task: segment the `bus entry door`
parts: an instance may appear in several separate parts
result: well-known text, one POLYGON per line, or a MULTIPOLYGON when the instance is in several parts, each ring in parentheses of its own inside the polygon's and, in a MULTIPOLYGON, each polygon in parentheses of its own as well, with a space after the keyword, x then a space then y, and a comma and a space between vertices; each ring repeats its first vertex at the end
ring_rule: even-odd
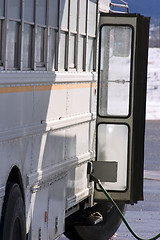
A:
MULTIPOLYGON (((140 15, 132 14, 101 14, 100 19, 99 57, 98 90, 97 119, 96 132, 97 130, 96 153, 96 160, 93 164, 93 175, 100 178, 106 190, 108 190, 114 200, 118 200, 133 203, 143 199, 143 173, 144 151, 145 112, 146 98, 147 61, 148 55, 148 44, 149 18, 140 15)), ((95 189, 95 197, 96 201, 106 199, 96 184, 95 189)))

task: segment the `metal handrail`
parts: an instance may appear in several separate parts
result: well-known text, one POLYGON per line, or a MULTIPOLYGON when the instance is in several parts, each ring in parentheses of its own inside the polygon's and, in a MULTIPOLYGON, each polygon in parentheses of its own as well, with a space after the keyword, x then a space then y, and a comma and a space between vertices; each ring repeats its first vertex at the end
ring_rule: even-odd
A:
POLYGON ((111 14, 112 13, 128 13, 129 11, 128 3, 122 0, 117 0, 121 2, 122 3, 112 3, 111 1, 110 6, 111 9, 111 7, 116 8, 125 8, 126 10, 126 12, 122 12, 110 9, 111 14))

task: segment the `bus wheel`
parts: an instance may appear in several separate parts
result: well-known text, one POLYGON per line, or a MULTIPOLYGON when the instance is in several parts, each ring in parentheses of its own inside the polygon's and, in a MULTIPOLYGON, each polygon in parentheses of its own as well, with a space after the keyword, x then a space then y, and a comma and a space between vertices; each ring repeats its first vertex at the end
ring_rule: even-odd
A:
MULTIPOLYGON (((121 222, 121 219, 118 214, 116 210, 112 205, 106 204, 106 205, 102 203, 103 204, 97 204, 93 209, 92 207, 92 212, 99 212, 103 217, 103 221, 97 224, 98 225, 89 226, 81 225, 83 226, 74 225, 74 221, 71 225, 71 221, 68 225, 67 219, 66 221, 66 226, 65 235, 71 240, 97 240, 107 240, 112 237, 118 228, 121 222)), ((125 203, 118 203, 117 205, 124 214, 125 212, 126 207, 125 203)))
POLYGON ((9 183, 7 186, 6 193, 4 201, 3 211, 2 215, 1 228, 2 240, 24 240, 26 239, 25 223, 25 213, 24 204, 20 188, 18 184, 14 183, 9 183))

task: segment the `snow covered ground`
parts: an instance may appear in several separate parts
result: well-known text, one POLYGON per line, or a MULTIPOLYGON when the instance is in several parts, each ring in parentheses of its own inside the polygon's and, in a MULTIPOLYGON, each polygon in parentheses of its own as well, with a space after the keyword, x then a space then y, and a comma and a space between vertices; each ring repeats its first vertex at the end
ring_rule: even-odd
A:
POLYGON ((150 48, 149 50, 148 69, 148 74, 147 93, 147 99, 146 118, 148 120, 155 120, 160 119, 160 48, 150 48))

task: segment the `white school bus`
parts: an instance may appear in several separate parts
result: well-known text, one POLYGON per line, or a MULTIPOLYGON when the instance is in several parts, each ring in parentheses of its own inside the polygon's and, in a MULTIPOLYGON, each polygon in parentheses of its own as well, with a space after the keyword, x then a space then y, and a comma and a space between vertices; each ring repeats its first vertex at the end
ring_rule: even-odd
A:
POLYGON ((132 204, 143 199, 143 160, 145 105, 147 63, 148 31, 149 19, 137 14, 131 14, 114 11, 113 7, 127 8, 127 4, 122 1, 120 5, 114 4, 107 0, 0 0, 0 240, 55 240, 64 233, 71 239, 92 240, 108 240, 118 228, 120 221, 115 210, 106 198, 98 186, 92 180, 91 175, 101 180, 105 188, 117 203, 121 210, 125 211, 125 204, 132 204))

